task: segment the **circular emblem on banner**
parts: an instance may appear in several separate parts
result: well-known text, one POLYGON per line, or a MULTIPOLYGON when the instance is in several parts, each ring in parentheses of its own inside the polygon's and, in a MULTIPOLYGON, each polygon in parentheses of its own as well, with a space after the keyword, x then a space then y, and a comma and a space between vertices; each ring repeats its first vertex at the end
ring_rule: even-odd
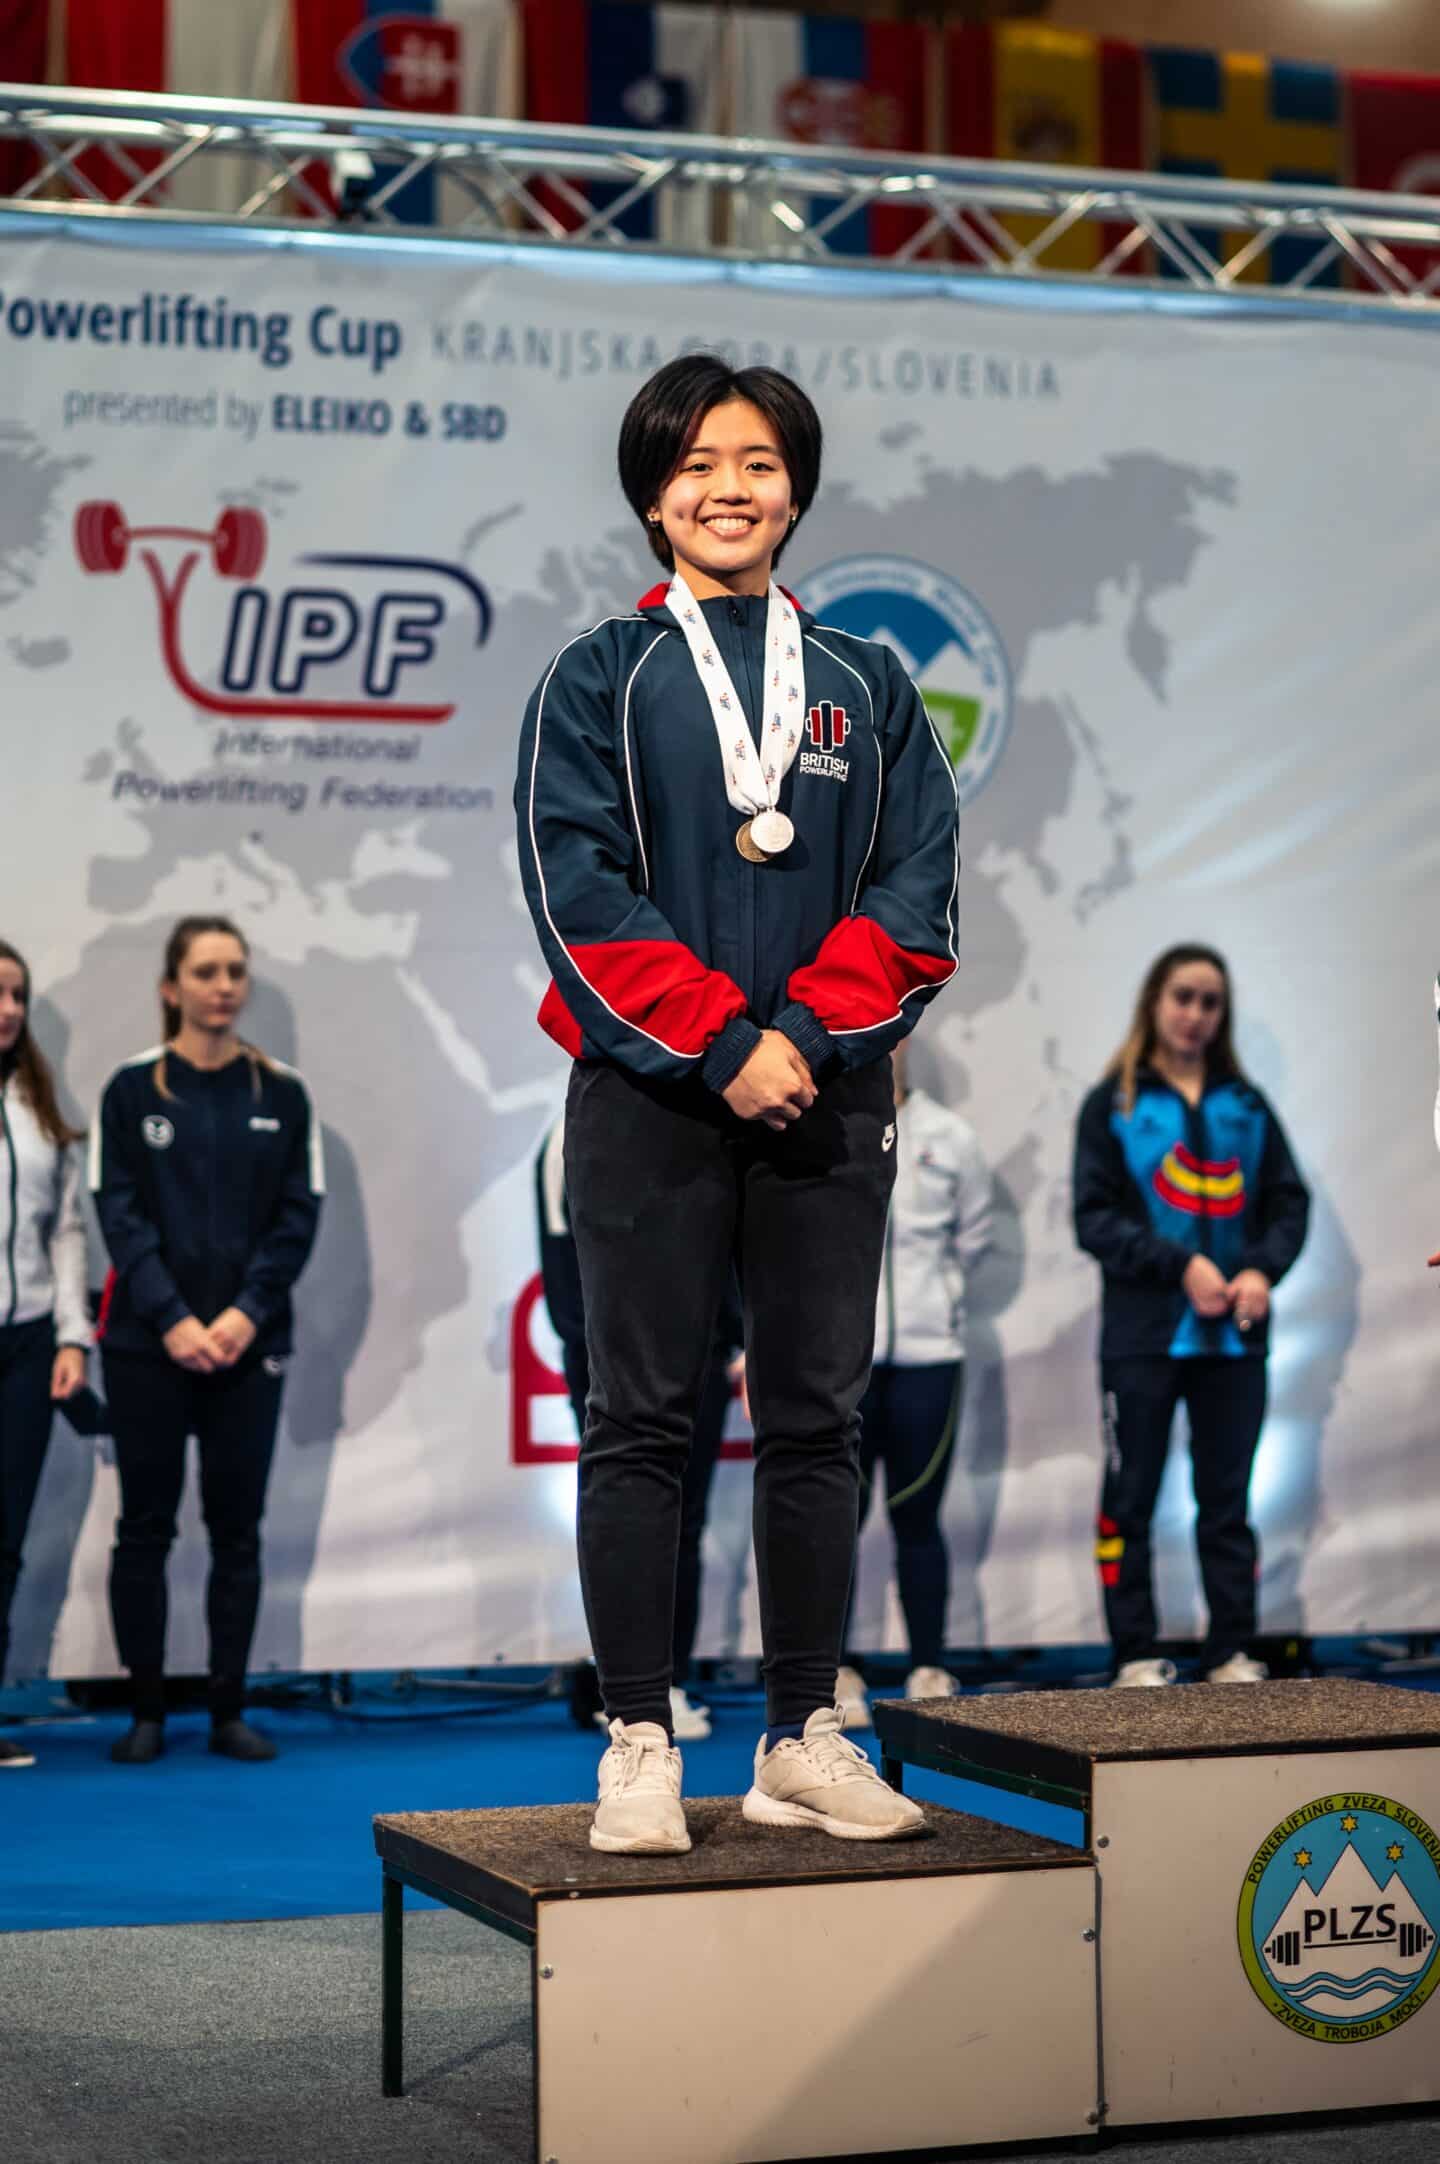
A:
POLYGON ((838 559, 806 577, 802 597, 807 608, 825 623, 890 646, 916 684, 954 767, 962 807, 977 795, 998 767, 1010 731, 1012 690, 1009 661, 996 628, 978 599, 953 577, 926 565, 901 557, 878 555, 838 559))
POLYGON ((156 1151, 169 1148, 174 1141, 174 1128, 168 1119, 160 1115, 149 1115, 142 1120, 142 1136, 147 1145, 156 1151))
POLYGON ((1391 2032, 1420 2012, 1440 1981, 1440 1838, 1413 1810, 1389 1797, 1339 1793, 1316 1799, 1272 1829, 1250 1863, 1241 1892, 1238 1915, 1239 1950, 1249 1983, 1266 2009, 1296 2035, 1320 2042, 1356 2044, 1391 2032))

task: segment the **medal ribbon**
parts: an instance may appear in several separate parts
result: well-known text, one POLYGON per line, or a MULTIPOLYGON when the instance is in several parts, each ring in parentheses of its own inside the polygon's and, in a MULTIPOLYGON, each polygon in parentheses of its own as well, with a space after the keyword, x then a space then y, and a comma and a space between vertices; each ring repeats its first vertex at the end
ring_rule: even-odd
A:
POLYGON ((762 760, 735 688, 697 600, 678 571, 668 587, 666 603, 679 623, 710 706, 720 748, 728 799, 735 810, 753 815, 775 809, 782 781, 798 752, 805 706, 803 647, 797 612, 772 579, 768 590, 761 726, 762 760))

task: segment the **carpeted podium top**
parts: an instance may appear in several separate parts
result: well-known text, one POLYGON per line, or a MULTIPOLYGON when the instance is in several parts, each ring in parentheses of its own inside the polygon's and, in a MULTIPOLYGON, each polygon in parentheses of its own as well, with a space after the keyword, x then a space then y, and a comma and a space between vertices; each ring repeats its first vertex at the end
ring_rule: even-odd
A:
POLYGON ((1254 1685, 1200 1685, 1150 1689, 1031 1692, 922 1701, 876 1701, 872 1707, 876 1731, 887 1754, 906 1761, 1036 1780, 1088 1794, 1093 1765, 1108 1762, 1440 1745, 1440 1695, 1338 1678, 1334 1680, 1276 1680, 1254 1685))
POLYGON ((692 1850, 685 1856, 606 1855, 587 1845, 594 1804, 382 1815, 374 1820, 375 1846, 381 1859, 431 1882, 441 1899, 456 1894, 523 1927, 533 1927, 536 1906, 543 1901, 630 1893, 683 1892, 1052 1868, 1089 1868, 1085 1851, 940 1807, 926 1804, 927 1833, 900 1842, 866 1843, 753 1826, 742 1820, 739 1798, 685 1800, 692 1850))

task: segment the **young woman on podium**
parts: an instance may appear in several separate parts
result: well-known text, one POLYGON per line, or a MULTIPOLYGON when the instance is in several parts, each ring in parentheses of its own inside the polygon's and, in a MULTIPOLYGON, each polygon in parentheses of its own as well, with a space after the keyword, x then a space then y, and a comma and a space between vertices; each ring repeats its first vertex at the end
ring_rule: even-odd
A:
POLYGON ((610 1727, 591 1842, 604 1850, 681 1851, 689 1847, 670 1723, 671 1624, 683 1465, 731 1259, 741 1279, 755 1452, 755 1539, 768 1712, 745 1816, 855 1839, 894 1839, 923 1823, 843 1734, 834 1689, 856 1538, 858 1407, 868 1377, 896 1130, 888 1054, 956 967, 957 803, 953 771, 915 690, 888 649, 815 622, 774 580, 776 560, 818 489, 822 431, 810 399, 785 376, 696 354, 668 364, 636 394, 619 435, 621 484, 666 575, 636 606, 574 637, 544 672, 524 718, 515 798, 524 889, 552 978, 540 1022, 574 1060, 566 1106, 565 1175, 585 1294, 591 1387, 578 1481, 581 1584, 610 1727))
POLYGON ((163 1750, 166 1563, 183 1489, 187 1439, 197 1439, 201 1494, 212 1559, 208 1592, 210 1749, 231 1759, 273 1759, 274 1746, 242 1718, 246 1671, 261 1589, 260 1529, 292 1336, 291 1292, 313 1245, 324 1183, 319 1124, 300 1076, 239 1038, 236 1023, 250 991, 249 947, 233 923, 219 916, 184 918, 167 942, 160 988, 164 1042, 122 1065, 106 1085, 91 1140, 90 1181, 113 1267, 101 1317, 102 1360, 122 1493, 109 1587, 117 1649, 133 1684, 133 1726, 110 1753, 119 1764, 149 1763, 163 1750))
MULTIPOLYGON (((77 1147, 82 1138, 60 1113, 53 1075, 30 1030, 31 982, 28 967, 14 947, 0 941, 0 1682, 4 1681, 12 1601, 21 1569, 22 1549, 48 1445, 55 1405, 73 1401, 84 1388, 91 1331, 86 1288, 86 1236, 81 1211, 82 1173, 77 1147)), ((0 1735, 0 1770, 32 1766, 32 1752, 0 1735)))
POLYGON ((1197 1512, 1196 1542, 1210 1621, 1201 1667, 1211 1682, 1255 1682, 1267 1673, 1250 1650, 1256 1629, 1256 1540, 1248 1520, 1248 1487, 1265 1411, 1270 1294, 1302 1250, 1309 1197, 1276 1114, 1243 1072, 1234 1048, 1232 983, 1224 959, 1209 946, 1186 944, 1162 953, 1145 976, 1127 1038, 1080 1112, 1074 1160, 1074 1216, 1078 1243, 1102 1264, 1103 1310, 1100 1353, 1105 1467, 1095 1548, 1118 1686, 1171 1684, 1177 1670, 1158 1652, 1149 1534, 1178 1404, 1187 1406, 1197 1512))

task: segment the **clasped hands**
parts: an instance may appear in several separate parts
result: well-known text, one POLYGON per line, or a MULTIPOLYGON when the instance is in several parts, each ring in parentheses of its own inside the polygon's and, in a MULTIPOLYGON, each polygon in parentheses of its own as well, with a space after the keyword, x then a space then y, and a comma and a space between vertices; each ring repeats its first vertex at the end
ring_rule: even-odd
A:
POLYGON ((208 1374, 233 1367, 253 1342, 257 1333, 255 1324, 237 1306, 224 1309, 207 1327, 191 1314, 183 1318, 164 1333, 163 1342, 166 1352, 175 1363, 194 1373, 208 1374))
POLYGON ((1210 1258, 1197 1253, 1188 1261, 1181 1283, 1193 1309, 1202 1319, 1215 1320, 1232 1315, 1238 1330, 1245 1332, 1268 1317, 1270 1305, 1270 1282, 1260 1270, 1253 1268, 1243 1269, 1229 1280, 1210 1258))
POLYGON ((725 1102, 740 1120, 760 1120, 775 1131, 783 1131, 813 1105, 818 1094, 808 1062, 782 1032, 767 1028, 743 1067, 722 1093, 725 1102))

